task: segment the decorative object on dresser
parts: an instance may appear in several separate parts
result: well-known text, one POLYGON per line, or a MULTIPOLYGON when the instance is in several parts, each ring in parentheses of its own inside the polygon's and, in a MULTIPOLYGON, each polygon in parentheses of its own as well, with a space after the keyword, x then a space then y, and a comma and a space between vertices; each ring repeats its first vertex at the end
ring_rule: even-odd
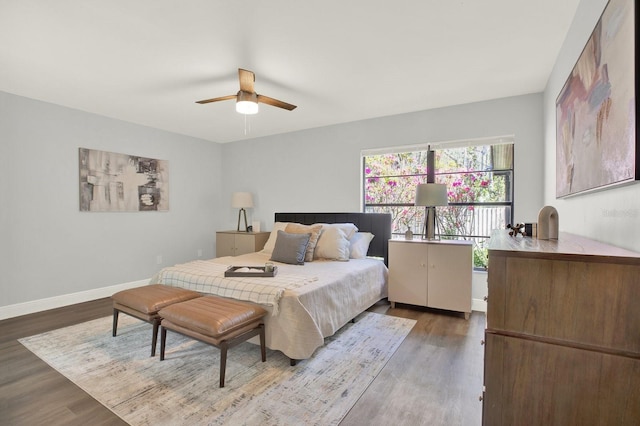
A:
POLYGON ((396 302, 420 306, 463 312, 468 320, 471 311, 472 297, 471 293, 472 273, 472 242, 460 240, 449 240, 433 241, 415 240, 411 241, 396 239, 391 239, 389 243, 389 300, 394 308, 396 302))
POLYGON ((423 239, 432 240, 436 239, 436 226, 437 222, 436 217, 436 206, 446 206, 448 203, 446 184, 426 183, 427 184, 419 184, 416 189, 415 202, 415 206, 425 206, 425 221, 423 229, 423 239))
POLYGON ((525 235, 530 237, 537 238, 538 237, 537 224, 538 223, 526 223, 524 224, 525 230, 525 235))
POLYGON ((543 240, 558 239, 559 231, 559 218, 557 210, 551 206, 544 206, 540 211, 538 217, 537 238, 543 240))
POLYGON ((270 232, 249 232, 228 230, 230 231, 220 231, 216 232, 216 257, 231 256, 237 256, 243 254, 256 252, 262 250, 269 237, 270 232))
POLYGON ((640 254, 563 232, 557 240, 519 239, 510 238, 505 230, 497 230, 492 233, 489 244, 487 323, 485 335, 485 355, 483 409, 483 425, 520 425, 525 418, 527 424, 563 425, 636 425, 640 422, 640 311, 636 306, 640 296, 640 254))
POLYGON ((253 198, 251 193, 247 192, 235 192, 232 196, 232 201, 231 203, 233 208, 238 208, 240 209, 238 213, 237 231, 241 231, 240 224, 242 214, 244 218, 244 231, 248 233, 249 229, 246 214, 246 208, 253 208, 253 198))
POLYGON ((508 224, 506 228, 510 230, 509 233, 510 236, 519 236, 517 235, 527 236, 527 234, 525 230, 525 224, 521 223, 517 223, 515 226, 508 224))

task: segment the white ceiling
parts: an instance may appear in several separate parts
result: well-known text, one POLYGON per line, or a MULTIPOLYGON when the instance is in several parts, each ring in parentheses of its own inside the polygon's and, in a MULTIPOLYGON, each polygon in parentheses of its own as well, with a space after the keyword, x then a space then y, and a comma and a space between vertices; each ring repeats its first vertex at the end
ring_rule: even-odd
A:
POLYGON ((0 90, 89 112, 217 142, 227 142, 345 122, 542 91, 580 0, 235 0, 0 0, 0 90), (238 92, 237 67, 256 72, 255 91, 299 106, 291 112, 261 104, 259 115, 248 117, 246 135, 244 117, 235 112, 234 100, 199 106, 194 101, 238 92))

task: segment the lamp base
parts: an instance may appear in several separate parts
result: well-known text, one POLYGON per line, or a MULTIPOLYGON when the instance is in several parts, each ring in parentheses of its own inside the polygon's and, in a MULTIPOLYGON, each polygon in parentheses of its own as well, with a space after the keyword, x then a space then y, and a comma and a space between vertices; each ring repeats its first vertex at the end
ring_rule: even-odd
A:
POLYGON ((422 239, 430 241, 440 240, 436 233, 436 208, 432 206, 425 207, 425 221, 422 235, 422 239))
POLYGON ((242 207, 239 211, 238 216, 237 231, 240 231, 240 227, 241 215, 242 213, 244 216, 244 228, 243 232, 249 232, 248 227, 248 225, 246 215, 246 210, 243 208, 242 207))

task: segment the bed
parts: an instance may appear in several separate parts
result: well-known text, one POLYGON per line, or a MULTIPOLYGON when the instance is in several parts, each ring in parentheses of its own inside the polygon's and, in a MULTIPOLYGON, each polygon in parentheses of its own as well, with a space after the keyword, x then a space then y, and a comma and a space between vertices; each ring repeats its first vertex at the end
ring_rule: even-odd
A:
POLYGON ((205 293, 258 303, 270 312, 265 318, 267 348, 281 351, 293 361, 311 357, 316 349, 324 344, 324 338, 330 336, 360 313, 387 296, 388 260, 387 242, 391 236, 391 215, 378 213, 276 213, 273 231, 263 251, 232 257, 222 257, 204 261, 197 261, 162 269, 150 282, 188 288, 205 293), (327 244, 332 241, 332 232, 345 233, 343 224, 353 224, 357 230, 350 237, 350 254, 356 257, 341 261, 321 259, 306 260, 303 266, 273 261, 278 271, 276 276, 267 278, 224 277, 224 271, 230 266, 264 266, 274 255, 275 243, 279 235, 278 231, 315 224, 324 224, 317 240, 316 253, 323 249, 326 253, 327 244), (357 253, 356 246, 362 249, 366 244, 355 241, 369 233, 374 234, 373 239, 369 241, 366 253, 357 253), (328 239, 321 243, 324 236, 328 239))

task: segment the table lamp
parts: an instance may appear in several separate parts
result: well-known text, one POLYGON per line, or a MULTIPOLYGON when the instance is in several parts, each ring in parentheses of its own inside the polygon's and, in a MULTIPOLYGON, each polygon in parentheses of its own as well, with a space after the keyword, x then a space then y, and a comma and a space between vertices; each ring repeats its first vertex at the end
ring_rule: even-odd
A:
POLYGON ((435 230, 436 224, 436 206, 448 206, 447 189, 445 184, 427 183, 425 184, 419 184, 416 189, 415 206, 425 206, 425 221, 422 236, 423 239, 432 240, 436 240, 436 234, 435 230))
POLYGON ((232 196, 232 208, 240 208, 238 215, 237 231, 240 231, 240 225, 241 215, 245 216, 244 217, 244 231, 248 233, 248 225, 246 215, 246 208, 253 208, 253 198, 251 193, 247 192, 235 192, 232 196))

